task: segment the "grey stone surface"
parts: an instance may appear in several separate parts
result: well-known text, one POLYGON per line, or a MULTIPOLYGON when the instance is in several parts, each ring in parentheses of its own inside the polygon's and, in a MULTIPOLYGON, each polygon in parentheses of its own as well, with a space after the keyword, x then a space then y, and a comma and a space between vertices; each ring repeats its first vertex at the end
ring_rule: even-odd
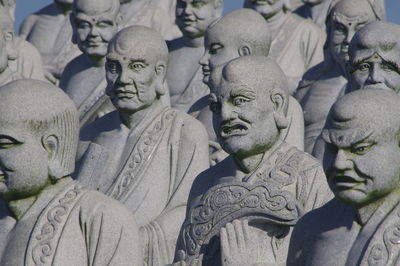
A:
POLYGON ((83 54, 70 61, 63 72, 60 82, 60 86, 75 103, 79 113, 80 124, 83 126, 97 118, 113 110, 114 110, 105 93, 106 88, 105 71, 104 69, 106 60, 107 48, 109 42, 118 31, 118 26, 121 22, 121 17, 119 14, 120 5, 118 0, 74 0, 71 16, 71 21, 73 29, 73 37, 83 54))
POLYGON ((368 89, 355 91, 339 99, 331 109, 323 134, 323 138, 327 146, 324 158, 324 166, 330 187, 335 195, 335 199, 322 207, 305 215, 295 227, 292 237, 289 255, 291 265, 399 265, 399 237, 400 167, 400 147, 399 143, 400 123, 399 115, 400 111, 400 99, 398 95, 391 91, 379 89, 368 89))
POLYGON ((272 38, 271 48, 269 54, 281 67, 288 79, 290 93, 294 94, 305 72, 313 67, 323 61, 323 46, 326 38, 325 34, 317 25, 290 12, 289 8, 285 6, 285 0, 269 1, 260 1, 246 0, 243 7, 251 8, 257 11, 266 19, 272 38))
POLYGON ((177 2, 176 13, 177 15, 176 20, 179 27, 183 34, 183 37, 173 40, 169 45, 170 51, 167 75, 167 80, 170 90, 171 106, 182 111, 192 113, 195 117, 202 105, 200 99, 209 94, 209 89, 207 85, 203 83, 203 75, 201 66, 199 61, 204 52, 204 37, 207 27, 215 20, 221 16, 223 8, 223 0, 208 0, 199 6, 198 1, 188 0, 180 0, 177 2))
POLYGON ((77 45, 72 42, 72 28, 70 20, 70 12, 71 14, 73 0, 55 0, 51 4, 28 16, 23 23, 20 30, 20 37, 28 41, 36 47, 40 53, 43 61, 46 78, 53 83, 57 84, 61 76, 64 69, 69 62, 81 53, 77 45))
POLYGON ((305 95, 300 97, 300 102, 304 110, 305 128, 305 150, 315 155, 320 153, 318 147, 314 150, 315 143, 323 128, 330 108, 340 95, 344 95, 344 90, 347 83, 347 66, 349 58, 348 51, 350 42, 356 31, 368 23, 377 20, 376 15, 370 5, 366 0, 341 0, 332 8, 327 21, 328 38, 325 47, 325 52, 326 58, 320 76, 308 86, 302 88, 300 93, 305 95))
MULTIPOLYGON (((175 265, 192 265, 201 262, 205 265, 221 265, 220 232, 226 226, 224 233, 228 239, 241 232, 232 230, 232 225, 227 225, 236 219, 247 220, 251 230, 260 237, 259 241, 251 241, 250 245, 261 245, 262 240, 269 244, 263 251, 263 258, 250 258, 247 252, 230 252, 232 261, 243 261, 242 255, 259 262, 274 264, 284 264, 286 260, 291 228, 304 213, 322 205, 330 199, 331 195, 320 163, 311 156, 284 142, 279 136, 288 123, 285 113, 289 104, 289 95, 286 77, 277 64, 268 58, 256 56, 245 56, 232 61, 223 67, 213 71, 212 78, 213 82, 219 81, 217 86, 212 86, 210 107, 213 111, 213 121, 220 143, 224 150, 230 154, 226 159, 203 172, 197 177, 192 187, 185 221, 182 227, 175 259, 175 265)), ((222 250, 224 258, 231 247, 224 245, 222 250)), ((241 230, 241 226, 233 226, 241 230)))
POLYGON ((108 83, 107 93, 117 110, 102 117, 90 124, 82 130, 79 156, 80 167, 76 174, 79 180, 91 188, 96 189, 124 203, 137 219, 141 234, 140 242, 144 245, 144 260, 150 265, 164 265, 172 261, 177 237, 184 218, 188 194, 194 178, 209 166, 207 133, 201 123, 194 118, 180 111, 164 106, 160 99, 167 89, 164 82, 168 63, 168 48, 162 36, 152 29, 142 26, 131 26, 120 31, 109 45, 106 66, 106 75, 108 83))
POLYGON ((161 3, 160 0, 120 0, 121 4, 120 12, 122 16, 122 27, 126 27, 134 25, 140 25, 149 27, 154 29, 160 33, 166 40, 172 40, 183 35, 179 30, 177 26, 171 20, 171 15, 165 7, 171 5, 170 0, 162 0, 168 3, 161 3))
MULTIPOLYGON (((271 40, 271 35, 268 29, 268 25, 264 19, 256 12, 250 9, 241 9, 232 12, 224 16, 218 21, 210 26, 206 32, 205 41, 205 52, 200 61, 203 70, 204 82, 208 83, 210 74, 214 69, 238 57, 250 55, 261 56, 268 56, 271 40)), ((302 150, 304 147, 304 124, 302 110, 299 104, 291 95, 289 98, 289 107, 287 111, 287 117, 290 125, 282 131, 281 137, 287 142, 297 147, 302 150)), ((207 128, 210 140, 210 147, 212 147, 212 154, 211 159, 213 163, 220 161, 228 155, 220 150, 221 148, 217 141, 212 122, 212 115, 208 106, 200 112, 198 118, 207 128)))
POLYGON ((97 192, 87 190, 77 182, 72 180, 70 176, 74 169, 75 154, 78 142, 78 132, 79 128, 76 108, 70 99, 59 89, 42 81, 28 80, 18 80, 0 88, 0 183, 0 198, 6 201, 9 214, 0 220, 0 265, 142 265, 139 231, 134 218, 122 204, 97 192))

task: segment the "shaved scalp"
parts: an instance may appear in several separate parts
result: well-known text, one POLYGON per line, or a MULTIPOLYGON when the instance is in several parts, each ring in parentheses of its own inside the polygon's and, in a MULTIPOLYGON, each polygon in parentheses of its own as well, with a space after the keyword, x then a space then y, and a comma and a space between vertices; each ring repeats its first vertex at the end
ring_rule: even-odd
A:
POLYGON ((347 17, 351 17, 366 16, 374 17, 378 19, 371 5, 368 0, 341 0, 336 3, 331 10, 330 14, 337 13, 343 14, 347 17))
POLYGON ((392 58, 385 58, 386 60, 390 59, 400 65, 400 25, 391 23, 385 22, 376 21, 368 24, 357 32, 353 38, 350 45, 349 52, 351 62, 364 58, 371 56, 373 52, 384 53, 390 56, 392 58), (369 53, 363 50, 370 50, 369 53))
POLYGON ((390 91, 377 89, 369 89, 367 90, 358 90, 345 95, 336 102, 331 109, 329 114, 326 129, 339 128, 347 129, 349 127, 367 131, 370 130, 375 131, 379 130, 378 134, 390 137, 396 137, 400 135, 400 96, 390 91))
POLYGON ((27 79, 14 81, 0 87, 0 98, 2 103, 0 105, 0 120, 4 122, 17 123, 24 123, 32 133, 40 136, 49 135, 56 135, 60 143, 60 160, 64 170, 63 177, 71 174, 74 170, 76 153, 78 141, 79 123, 77 111, 75 106, 71 99, 60 89, 44 81, 32 80, 27 79))
POLYGON ((252 48, 252 54, 257 55, 267 56, 269 53, 271 42, 271 34, 269 30, 268 24, 264 18, 257 12, 251 9, 242 8, 244 9, 239 9, 227 14, 215 22, 211 24, 206 32, 206 38, 211 38, 221 36, 225 36, 241 46, 242 45, 247 45, 252 48))
POLYGON ((114 52, 120 55, 125 55, 129 58, 129 54, 133 53, 137 55, 140 54, 147 60, 152 61, 155 63, 159 61, 168 62, 168 48, 164 39, 158 32, 150 28, 143 26, 132 26, 125 28, 117 33, 117 34, 110 43, 108 49, 108 56, 106 57, 112 58, 114 52))
POLYGON ((118 0, 74 0, 73 5, 72 11, 74 14, 79 13, 84 13, 90 15, 94 15, 109 12, 114 12, 118 13, 119 11, 120 5, 120 1, 118 0))

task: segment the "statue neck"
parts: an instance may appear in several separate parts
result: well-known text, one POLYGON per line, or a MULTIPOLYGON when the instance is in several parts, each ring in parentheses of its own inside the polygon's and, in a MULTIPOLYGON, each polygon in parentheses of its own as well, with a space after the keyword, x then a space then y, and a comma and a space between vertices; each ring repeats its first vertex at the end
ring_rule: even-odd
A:
POLYGON ((101 57, 97 56, 92 56, 85 54, 85 55, 87 59, 91 64, 94 67, 104 67, 106 62, 106 57, 104 56, 101 57))
POLYGON ((163 106, 161 101, 157 98, 150 106, 141 110, 137 111, 133 113, 128 113, 119 111, 120 117, 123 124, 130 129, 132 129, 138 125, 138 124, 147 119, 152 119, 152 117, 150 114, 154 112, 159 109, 160 110, 161 110, 163 106))
POLYGON ((186 46, 197 48, 198 47, 203 47, 204 45, 204 36, 203 36, 196 38, 189 38, 185 36, 183 38, 185 45, 186 46))
POLYGON ((28 198, 17 200, 8 202, 8 207, 9 209, 17 220, 20 220, 23 215, 27 212, 36 200, 38 196, 39 195, 36 195, 28 198))
POLYGON ((243 158, 239 158, 238 156, 234 156, 234 158, 236 162, 239 166, 241 170, 247 174, 248 174, 256 170, 264 158, 269 158, 278 148, 282 142, 283 141, 276 141, 266 152, 253 155, 243 158))
MULTIPOLYGON (((361 225, 365 225, 371 218, 374 214, 382 205, 386 205, 386 209, 385 207, 383 208, 391 211, 392 207, 398 204, 400 197, 400 189, 397 189, 387 196, 379 199, 370 203, 370 204, 360 207, 356 208, 356 214, 359 221, 361 225), (389 205, 393 205, 393 206, 389 206, 389 205)), ((387 213, 384 213, 380 215, 387 215, 387 213)))
POLYGON ((271 39, 273 40, 275 39, 281 29, 283 24, 286 19, 287 15, 282 9, 277 13, 271 17, 267 19, 268 25, 271 32, 273 38, 271 39))

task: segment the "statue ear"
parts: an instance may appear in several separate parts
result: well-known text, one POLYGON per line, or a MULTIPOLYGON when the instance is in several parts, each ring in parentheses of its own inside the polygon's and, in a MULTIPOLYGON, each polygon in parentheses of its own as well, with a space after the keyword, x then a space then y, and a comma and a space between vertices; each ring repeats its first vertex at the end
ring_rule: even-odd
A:
POLYGON ((280 92, 273 92, 270 97, 272 102, 274 106, 274 111, 273 113, 276 124, 279 129, 282 129, 287 128, 289 123, 284 111, 285 109, 286 100, 282 93, 280 92))
POLYGON ((243 56, 247 56, 252 54, 251 48, 249 46, 245 45, 244 45, 240 47, 239 46, 238 52, 241 57, 243 56))
POLYGON ((13 60, 17 59, 18 55, 18 53, 15 47, 16 46, 15 43, 14 38, 15 36, 13 32, 11 31, 9 31, 4 33, 4 38, 6 45, 7 52, 7 56, 9 60, 13 60))
POLYGON ((55 135, 51 135, 47 136, 43 136, 42 139, 42 144, 48 154, 48 166, 49 174, 52 179, 52 181, 54 181, 63 177, 64 175, 64 170, 61 164, 60 157, 59 159, 60 149, 60 145, 58 137, 55 135))
POLYGON ((72 28, 72 35, 71 40, 73 44, 77 44, 76 28, 75 25, 75 15, 72 13, 71 12, 69 17, 72 28))
POLYGON ((160 95, 164 95, 166 92, 166 88, 164 83, 165 79, 166 72, 167 66, 165 62, 163 61, 158 61, 155 67, 156 77, 156 83, 157 81, 156 87, 157 93, 160 95))

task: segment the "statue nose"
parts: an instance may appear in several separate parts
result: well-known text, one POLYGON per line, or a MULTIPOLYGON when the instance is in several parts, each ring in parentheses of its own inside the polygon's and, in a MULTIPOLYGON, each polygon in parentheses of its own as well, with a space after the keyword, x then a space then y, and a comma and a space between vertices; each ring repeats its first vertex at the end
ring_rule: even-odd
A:
POLYGON ((338 170, 345 170, 351 168, 351 162, 347 157, 344 151, 340 149, 337 154, 334 161, 334 168, 336 168, 338 170))

